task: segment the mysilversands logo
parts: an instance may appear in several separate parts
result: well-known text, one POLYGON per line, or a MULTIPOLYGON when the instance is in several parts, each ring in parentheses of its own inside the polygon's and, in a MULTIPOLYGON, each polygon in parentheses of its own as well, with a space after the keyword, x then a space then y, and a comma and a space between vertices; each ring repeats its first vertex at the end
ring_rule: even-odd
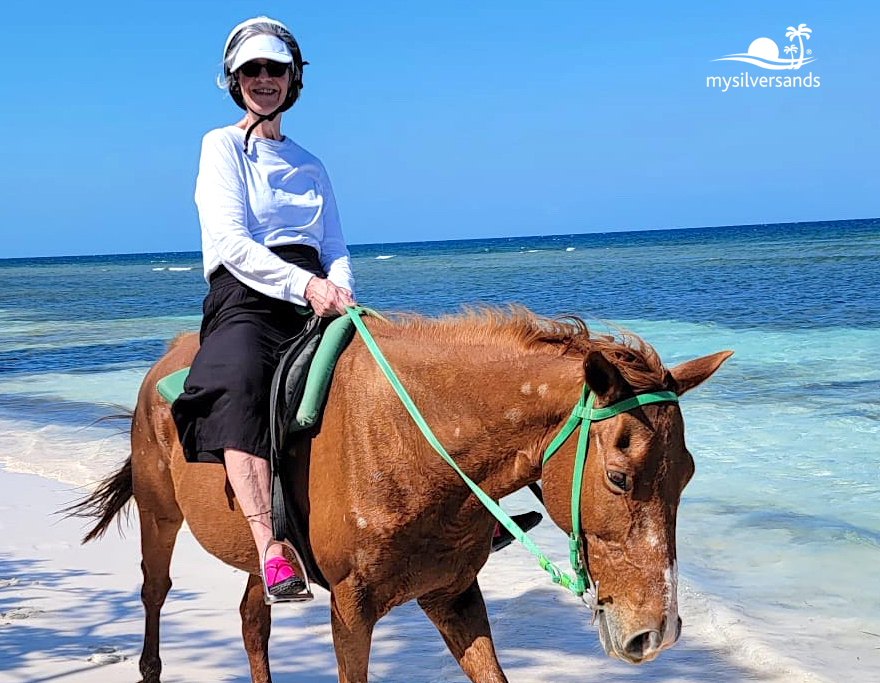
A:
MULTIPOLYGON (((770 70, 800 70, 802 66, 816 61, 811 49, 804 47, 804 39, 809 40, 812 30, 805 24, 801 24, 796 28, 790 25, 784 35, 791 43, 784 48, 787 58, 780 59, 778 45, 770 38, 762 37, 755 40, 750 44, 747 52, 732 54, 711 61, 735 61, 742 62, 770 70), (798 44, 793 44, 797 37, 798 44)), ((721 88, 724 93, 730 88, 750 87, 755 88, 765 88, 820 87, 820 76, 814 76, 811 71, 806 75, 749 76, 748 72, 743 72, 736 76, 707 76, 706 87, 721 88)))

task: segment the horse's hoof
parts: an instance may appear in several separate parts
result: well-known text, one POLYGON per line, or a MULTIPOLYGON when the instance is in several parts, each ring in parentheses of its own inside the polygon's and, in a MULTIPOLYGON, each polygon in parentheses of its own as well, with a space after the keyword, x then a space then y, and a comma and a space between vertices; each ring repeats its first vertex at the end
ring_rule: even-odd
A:
POLYGON ((142 676, 142 680, 138 683, 160 683, 161 666, 161 662, 157 662, 156 664, 146 664, 142 662, 140 666, 140 672, 142 676))

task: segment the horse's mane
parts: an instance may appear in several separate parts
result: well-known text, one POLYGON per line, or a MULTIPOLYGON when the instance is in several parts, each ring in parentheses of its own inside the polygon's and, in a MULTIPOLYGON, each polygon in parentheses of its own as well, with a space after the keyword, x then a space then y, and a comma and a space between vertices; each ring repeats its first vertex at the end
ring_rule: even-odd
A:
POLYGON ((615 328, 615 334, 598 334, 591 331, 585 321, 575 315, 553 319, 538 315, 521 305, 511 305, 503 308, 493 306, 465 307, 459 314, 430 317, 414 314, 399 314, 392 316, 393 325, 401 331, 407 331, 440 343, 454 341, 459 344, 477 346, 491 345, 498 348, 508 347, 517 352, 538 352, 584 356, 591 351, 598 351, 619 370, 624 378, 634 389, 649 390, 665 386, 667 371, 655 350, 638 336, 621 328, 615 328))

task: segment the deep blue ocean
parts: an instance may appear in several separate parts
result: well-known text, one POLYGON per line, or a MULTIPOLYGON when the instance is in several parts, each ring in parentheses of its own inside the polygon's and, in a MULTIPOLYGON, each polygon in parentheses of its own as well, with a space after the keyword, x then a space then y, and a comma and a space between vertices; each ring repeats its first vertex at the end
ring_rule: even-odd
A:
MULTIPOLYGON (((632 330, 654 345, 668 365, 729 347, 737 352, 714 378, 682 399, 689 447, 697 461, 697 474, 685 492, 679 516, 679 555, 685 616, 701 634, 720 630, 735 655, 771 661, 801 680, 835 671, 844 680, 880 681, 880 593, 876 579, 880 565, 880 219, 834 222, 496 239, 356 245, 351 248, 359 302, 383 311, 452 312, 464 304, 521 302, 541 315, 576 314, 602 327, 607 320, 632 330)), ((124 452, 105 425, 84 428, 116 404, 131 407, 144 372, 177 332, 197 329, 205 287, 199 252, 0 260, 0 465, 78 483, 94 480, 110 469, 124 452)), ((539 533, 550 540, 553 529, 544 523, 539 533)))

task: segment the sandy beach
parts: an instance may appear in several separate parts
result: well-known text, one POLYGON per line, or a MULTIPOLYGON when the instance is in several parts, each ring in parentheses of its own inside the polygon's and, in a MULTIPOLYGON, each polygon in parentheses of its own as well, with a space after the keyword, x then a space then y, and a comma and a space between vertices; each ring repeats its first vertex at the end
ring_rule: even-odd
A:
MULTIPOLYGON (((114 528, 101 542, 80 546, 82 522, 52 514, 78 496, 73 486, 50 479, 0 469, 0 683, 114 683, 140 680, 137 668, 142 634, 138 531, 132 525, 123 539, 114 528)), ((678 645, 654 662, 637 668, 608 659, 602 652, 585 610, 575 599, 547 582, 523 549, 513 547, 494 556, 481 575, 499 654, 510 680, 517 683, 654 681, 668 683, 694 683, 698 681, 817 681, 772 651, 740 653, 724 632, 737 626, 689 618, 704 608, 705 598, 684 585, 681 595, 685 631, 678 645)), ((173 587, 163 611, 163 682, 202 681, 249 682, 248 668, 239 634, 238 604, 246 576, 206 554, 184 527, 179 537, 172 567, 173 587)), ((375 634, 371 662, 371 680, 384 683, 466 681, 430 623, 413 603, 395 610, 379 623, 375 634)), ((337 680, 328 616, 328 594, 318 588, 314 603, 275 606, 271 651, 275 683, 331 683, 337 680)), ((548 524, 542 524, 537 538, 544 543, 556 536, 561 547, 564 537, 548 524)), ((512 507, 530 504, 522 496, 512 507)))

